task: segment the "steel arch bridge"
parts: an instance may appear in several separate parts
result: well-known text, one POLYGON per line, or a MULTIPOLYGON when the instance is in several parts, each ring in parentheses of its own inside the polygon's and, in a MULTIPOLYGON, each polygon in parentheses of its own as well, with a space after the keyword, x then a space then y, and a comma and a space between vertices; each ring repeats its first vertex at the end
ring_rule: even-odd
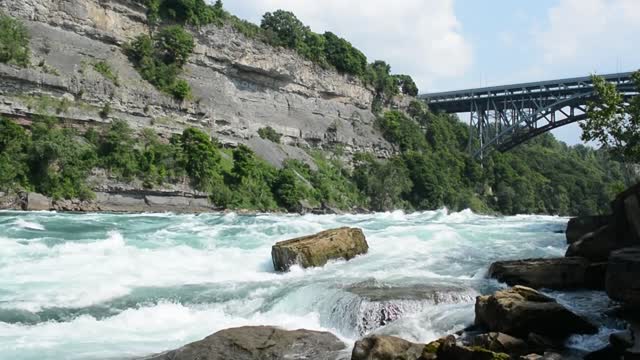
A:
MULTIPOLYGON (((418 97, 425 100, 432 111, 450 113, 466 113, 470 115, 470 124, 469 151, 475 157, 482 159, 484 155, 492 150, 507 151, 528 140, 547 131, 578 121, 586 119, 587 102, 595 97, 591 76, 547 81, 434 93, 423 94, 418 97)), ((627 98, 638 93, 630 72, 605 75, 603 77, 609 82, 614 83, 620 92, 627 98)))

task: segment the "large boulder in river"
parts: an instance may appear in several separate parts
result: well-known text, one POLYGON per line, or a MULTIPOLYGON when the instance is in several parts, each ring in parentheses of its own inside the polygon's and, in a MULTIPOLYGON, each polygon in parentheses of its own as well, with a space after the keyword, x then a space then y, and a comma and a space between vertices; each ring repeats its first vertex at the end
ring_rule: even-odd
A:
POLYGON ((368 250, 368 245, 361 229, 344 227, 338 229, 328 230, 317 234, 284 241, 276 243, 272 248, 272 259, 275 270, 280 271, 286 271, 293 265, 297 264, 304 268, 322 266, 332 259, 344 259, 349 260, 360 254, 365 254, 368 250))
POLYGON ((610 223, 611 219, 611 215, 603 215, 599 216, 585 216, 573 218, 569 220, 566 231, 566 235, 567 243, 571 244, 577 241, 586 234, 594 231, 610 223))
POLYGON ((347 346, 331 333, 303 330, 287 331, 272 327, 258 326, 256 327, 245 327, 223 330, 208 337, 175 350, 145 358, 144 360, 253 360, 278 359, 300 359, 335 360, 340 357, 347 346))
POLYGON ((498 291, 492 295, 477 297, 475 308, 475 323, 490 331, 501 332, 520 338, 527 338, 529 333, 541 334, 552 339, 563 339, 572 334, 597 334, 598 328, 585 319, 575 314, 551 298, 533 289, 521 286, 516 286, 510 289, 498 291))
POLYGON ((24 205, 24 211, 48 211, 52 209, 52 203, 51 199, 43 195, 36 193, 31 192, 27 194, 26 201, 24 205))
POLYGON ((610 298, 623 302, 628 307, 640 309, 640 247, 634 247, 632 248, 627 248, 616 251, 611 254, 607 268, 606 279, 606 290, 610 298))
POLYGON ((628 246, 624 239, 619 236, 618 233, 613 225, 606 225, 593 232, 587 233, 579 240, 571 244, 567 250, 565 256, 570 257, 584 257, 592 261, 606 261, 612 251, 628 246))
POLYGON ((380 336, 374 335, 360 340, 355 343, 352 353, 351 360, 393 360, 397 359, 408 360, 419 360, 426 345, 413 343, 397 337, 389 336, 380 336))
POLYGON ((592 265, 586 258, 578 257, 567 257, 563 258, 541 259, 533 259, 510 261, 501 261, 493 263, 490 267, 489 272, 489 277, 494 278, 511 286, 521 285, 533 288, 566 289, 576 289, 580 288, 601 289, 604 287, 604 277, 602 267, 597 264, 592 265))

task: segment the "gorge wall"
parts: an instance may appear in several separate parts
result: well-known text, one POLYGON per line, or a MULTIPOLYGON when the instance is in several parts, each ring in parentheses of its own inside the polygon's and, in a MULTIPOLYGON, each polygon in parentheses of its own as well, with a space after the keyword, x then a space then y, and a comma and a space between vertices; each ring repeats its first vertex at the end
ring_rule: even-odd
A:
POLYGON ((123 52, 123 45, 140 33, 149 32, 144 7, 137 0, 72 0, 58 1, 36 0, 1 0, 0 10, 23 21, 31 33, 32 67, 25 69, 0 64, 0 114, 28 119, 38 108, 38 99, 43 96, 72 100, 63 109, 53 109, 58 117, 81 126, 109 122, 99 112, 108 103, 111 109, 109 117, 127 120, 133 128, 152 127, 162 134, 180 132, 185 126, 200 127, 227 144, 245 143, 276 166, 281 158, 274 158, 273 152, 292 157, 305 157, 300 148, 309 147, 329 149, 340 144, 346 152, 367 151, 384 158, 394 151, 373 127, 374 117, 370 110, 373 93, 356 78, 321 68, 286 49, 273 47, 238 33, 229 26, 218 27, 214 25, 193 29, 197 45, 183 76, 192 87, 194 100, 180 102, 160 92, 140 77, 123 52), (258 138, 257 129, 270 126, 283 135, 284 145, 270 148, 258 138), (98 61, 107 61, 120 77, 117 85, 94 70, 91 65, 98 61))
MULTIPOLYGON (((370 152, 381 158, 387 157, 395 151, 374 127, 375 115, 370 111, 374 93, 357 78, 321 68, 290 50, 271 46, 244 36, 227 25, 220 27, 213 25, 191 29, 196 40, 196 48, 188 63, 182 76, 193 88, 193 100, 181 102, 159 91, 141 77, 124 53, 124 46, 137 35, 150 31, 146 19, 146 11, 140 0, 0 0, 0 11, 21 20, 28 29, 31 37, 31 67, 22 68, 0 63, 0 114, 27 125, 34 114, 52 115, 71 126, 82 129, 107 124, 114 118, 126 120, 135 131, 150 127, 165 139, 187 127, 200 127, 225 145, 245 144, 270 163, 279 167, 286 158, 298 159, 313 165, 313 161, 304 149, 312 148, 330 150, 339 147, 346 155, 362 151, 370 152), (282 145, 259 138, 257 131, 268 126, 283 134, 282 145), (118 76, 116 83, 97 72, 92 65, 99 61, 106 61, 118 76)), ((135 185, 110 187, 106 179, 95 181, 97 191, 132 192, 139 190, 135 185)))

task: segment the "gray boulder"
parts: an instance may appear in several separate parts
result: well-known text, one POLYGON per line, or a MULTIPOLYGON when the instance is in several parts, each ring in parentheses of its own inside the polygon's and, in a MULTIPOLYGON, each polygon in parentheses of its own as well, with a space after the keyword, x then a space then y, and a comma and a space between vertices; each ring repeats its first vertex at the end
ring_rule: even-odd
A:
POLYGON ((623 302, 627 306, 633 308, 640 308, 640 247, 627 248, 615 251, 610 255, 606 276, 606 291, 610 298, 623 302))
POLYGON ((36 193, 31 192, 27 194, 26 203, 23 210, 30 211, 47 211, 52 209, 52 203, 51 199, 43 195, 36 193))
POLYGON ((520 338, 526 338, 528 334, 533 333, 541 334, 552 339, 563 339, 572 334, 597 334, 598 328, 585 319, 575 314, 551 298, 533 289, 521 286, 516 286, 510 289, 498 291, 492 295, 480 296, 476 299, 475 312, 475 324, 484 327, 490 331, 501 332, 520 338))
POLYGON ((585 216, 573 218, 569 220, 566 231, 566 235, 567 243, 571 244, 579 240, 581 237, 590 232, 592 232, 610 223, 611 219, 610 214, 605 216, 585 216))
POLYGON ((566 258, 542 259, 533 259, 510 261, 501 261, 493 263, 490 267, 489 272, 489 277, 494 278, 511 286, 521 285, 533 288, 566 289, 589 288, 602 288, 603 284, 597 278, 596 269, 592 268, 591 264, 586 258, 578 257, 564 257, 566 258))
POLYGON ((292 265, 297 264, 304 268, 322 266, 332 259, 342 259, 349 260, 368 251, 368 246, 364 234, 361 229, 344 227, 338 229, 328 230, 317 234, 284 241, 276 243, 272 248, 272 259, 275 271, 287 271, 292 265))
POLYGON ((570 245, 565 255, 567 257, 583 257, 588 259, 591 261, 606 261, 608 258, 611 252, 626 246, 624 241, 617 234, 616 230, 613 225, 606 225, 592 232, 586 234, 579 240, 570 245))
POLYGON ((341 358, 346 347, 337 337, 330 333, 304 330, 287 331, 272 327, 260 326, 252 326, 223 330, 204 339, 184 346, 179 349, 147 357, 140 360, 244 360, 295 359, 334 360, 341 358))

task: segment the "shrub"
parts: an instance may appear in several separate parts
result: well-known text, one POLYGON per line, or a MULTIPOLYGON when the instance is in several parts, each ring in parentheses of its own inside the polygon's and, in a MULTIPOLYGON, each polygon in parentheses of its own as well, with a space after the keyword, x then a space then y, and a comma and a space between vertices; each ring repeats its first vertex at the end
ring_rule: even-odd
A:
POLYGON ((93 63, 93 67, 95 71, 99 73, 104 77, 109 80, 113 82, 115 86, 120 86, 119 81, 118 75, 114 71, 109 63, 103 60, 93 63))
POLYGON ((367 65, 367 59, 365 55, 354 47, 347 41, 330 32, 327 32, 323 35, 325 40, 324 49, 325 56, 328 62, 335 67, 338 71, 355 75, 360 76, 364 75, 367 65))
POLYGON ((85 181, 91 168, 95 165, 96 156, 95 149, 88 144, 77 141, 77 135, 73 130, 61 128, 55 125, 56 119, 49 117, 37 117, 32 125, 32 142, 29 153, 30 180, 36 191, 50 196, 55 199, 70 198, 90 199, 93 195, 85 181))
POLYGON ((384 114, 384 116, 378 119, 378 125, 386 139, 391 142, 398 145, 402 151, 414 150, 418 151, 428 149, 428 144, 423 131, 420 128, 416 122, 408 118, 402 113, 398 111, 389 111, 384 114))
POLYGON ((24 129, 10 120, 5 118, 0 117, 0 190, 6 191, 18 187, 27 187, 29 183, 28 175, 29 171, 27 164, 28 149, 31 147, 31 139, 24 129))
POLYGON ((397 84, 400 88, 403 94, 411 96, 417 96, 419 91, 417 86, 411 76, 407 75, 394 75, 397 84))
POLYGON ((211 140, 210 136, 200 130, 193 128, 189 128, 184 130, 180 140, 186 173, 188 174, 194 187, 199 190, 211 193, 217 191, 219 187, 223 186, 223 179, 220 169, 220 156, 217 144, 211 140))
POLYGON ((26 68, 29 64, 30 53, 29 46, 30 37, 26 28, 21 22, 9 16, 5 15, 0 12, 0 62, 18 65, 26 68))
POLYGON ((171 95, 180 100, 188 99, 191 94, 191 89, 187 81, 177 78, 193 49, 195 45, 192 36, 180 26, 170 26, 162 30, 153 38, 147 35, 139 35, 127 48, 128 55, 143 78, 160 90, 171 95))
POLYGON ((275 143, 280 143, 282 135, 276 132, 272 127, 269 126, 264 128, 260 128, 258 131, 259 136, 263 139, 269 140, 275 143))

